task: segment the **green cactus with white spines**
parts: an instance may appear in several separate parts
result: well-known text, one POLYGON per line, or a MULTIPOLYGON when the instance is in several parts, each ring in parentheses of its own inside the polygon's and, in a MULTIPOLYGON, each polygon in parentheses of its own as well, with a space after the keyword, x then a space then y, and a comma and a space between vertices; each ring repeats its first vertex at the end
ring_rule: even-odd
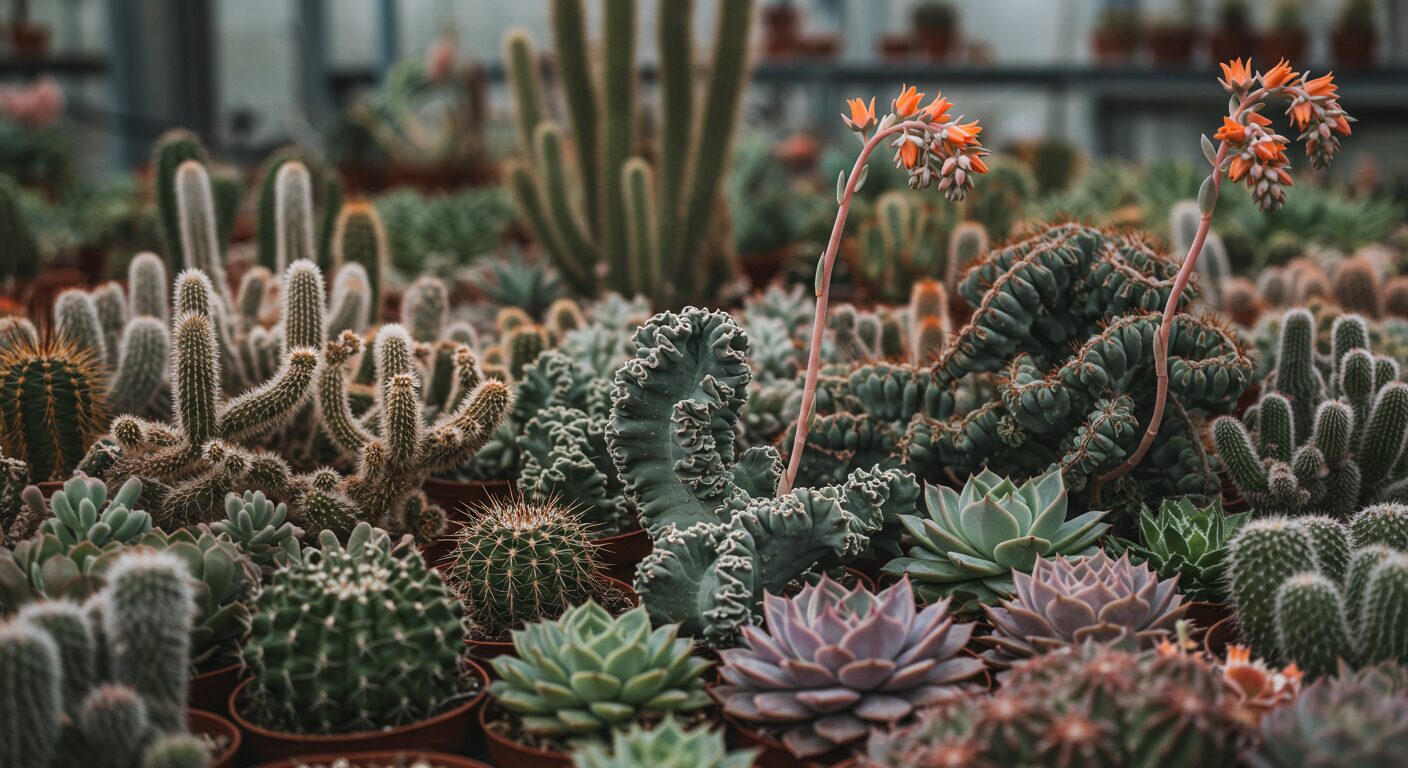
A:
POLYGON ((128 266, 128 306, 131 317, 152 317, 164 321, 168 319, 170 313, 169 286, 165 264, 157 255, 145 251, 136 255, 128 266))
POLYGON ((580 294, 596 293, 602 263, 607 287, 628 295, 640 293, 660 301, 678 277, 681 299, 723 283, 703 279, 718 267, 721 255, 706 245, 746 78, 753 1, 728 0, 719 9, 707 90, 702 98, 695 98, 692 14, 688 4, 658 15, 662 111, 659 160, 653 168, 637 157, 635 63, 637 1, 613 0, 602 7, 601 67, 591 66, 586 29, 586 5, 580 0, 554 0, 551 31, 563 75, 563 94, 576 148, 577 179, 572 179, 563 128, 547 116, 532 43, 523 31, 510 32, 505 41, 505 59, 517 108, 522 160, 509 170, 509 184, 532 230, 567 282, 580 294), (571 189, 580 186, 580 208, 571 189))
POLYGON ((456 532, 454 554, 448 578, 456 594, 466 601, 468 617, 475 631, 487 639, 501 638, 528 622, 558 618, 567 607, 584 601, 592 594, 599 568, 590 528, 573 510, 553 502, 541 503, 520 499, 493 502, 476 510, 470 521, 456 532))
POLYGON ((60 340, 88 353, 100 364, 107 362, 106 332, 100 319, 94 297, 82 289, 67 289, 57 297, 54 307, 55 333, 60 340))
POLYGON ((360 264, 348 263, 337 268, 330 299, 326 331, 329 338, 334 338, 346 329, 359 334, 366 331, 371 322, 373 300, 369 277, 360 264))
POLYGON ((756 617, 764 590, 777 592, 809 570, 838 566, 870 549, 875 538, 898 532, 899 515, 913 512, 920 491, 912 476, 898 471, 855 471, 840 485, 796 491, 782 498, 772 498, 782 466, 776 451, 770 447, 738 452, 735 432, 750 381, 747 338, 727 314, 688 307, 680 313, 660 313, 635 332, 635 356, 616 372, 612 414, 606 434, 612 458, 644 526, 651 531, 655 549, 638 568, 636 586, 655 621, 681 622, 685 632, 711 644, 729 644, 737 631, 756 617))
MULTIPOLYGON (((434 530, 442 525, 420 525, 415 522, 423 516, 444 518, 440 510, 429 503, 420 489, 421 481, 432 472, 464 466, 483 447, 512 409, 512 391, 503 381, 482 380, 459 400, 457 406, 428 424, 424 416, 420 377, 414 365, 414 345, 405 327, 387 324, 378 331, 374 347, 376 392, 373 408, 361 418, 355 416, 348 396, 345 366, 361 349, 361 338, 347 331, 327 344, 317 386, 317 400, 324 431, 338 449, 357 461, 357 473, 345 479, 341 491, 369 517, 389 530, 400 532, 418 531, 424 539, 426 526, 434 530)), ((473 369, 473 357, 461 356, 465 368, 473 369)))
POLYGON ((122 332, 130 314, 127 304, 127 296, 121 285, 114 281, 108 281, 90 293, 103 335, 105 357, 104 362, 108 365, 115 365, 122 332))
MULTIPOLYGON (((0 689, 14 695, 0 694, 0 758, 8 765, 58 768, 93 763, 120 768, 148 765, 186 735, 189 623, 194 604, 184 563, 171 554, 140 552, 124 555, 111 570, 111 584, 84 605, 60 601, 29 605, 7 624, 0 624, 0 689)), ((208 749, 164 764, 179 768, 204 768, 211 761, 208 749)))
POLYGON ((1347 527, 1326 517, 1268 517, 1246 524, 1229 546, 1228 586, 1241 624, 1253 647, 1269 657, 1292 661, 1313 676, 1332 673, 1341 659, 1357 665, 1408 658, 1408 631, 1403 628, 1402 617, 1408 609, 1408 555, 1391 545, 1408 534, 1408 509, 1397 505, 1379 505, 1359 511, 1347 527))
POLYGON ((189 260, 184 251, 180 206, 178 199, 177 171, 182 164, 191 161, 203 164, 207 161, 205 150, 196 135, 184 130, 172 130, 159 137, 154 146, 152 163, 154 191, 163 252, 168 270, 174 273, 189 266, 189 260))
POLYGON ((443 281, 433 276, 423 276, 415 281, 403 294, 401 309, 402 320, 414 341, 425 343, 433 342, 440 338, 442 330, 448 321, 449 303, 448 289, 443 281))
POLYGON ((192 160, 184 162, 177 168, 174 180, 184 269, 197 269, 209 276, 216 292, 228 307, 232 302, 224 266, 223 245, 219 234, 209 173, 201 162, 192 160))
POLYGON ((6 454, 27 463, 34 481, 63 479, 69 475, 103 431, 108 411, 106 396, 107 388, 99 361, 91 350, 80 349, 71 342, 51 339, 32 344, 27 338, 13 338, 9 346, 0 350, 0 445, 6 454))
POLYGON ((362 522, 342 542, 324 531, 318 548, 309 548, 300 561, 291 562, 260 594, 255 605, 251 636, 242 653, 252 678, 240 711, 266 727, 308 735, 363 731, 392 727, 428 718, 463 692, 459 664, 465 646, 461 604, 453 598, 438 574, 404 541, 393 546, 386 534, 362 522), (289 636, 300 637, 300 644, 289 643, 289 636))
POLYGON ((372 322, 380 321, 382 288, 388 268, 389 255, 385 229, 380 216, 373 205, 364 201, 350 201, 343 206, 337 217, 332 243, 332 260, 335 273, 350 264, 359 264, 367 277, 370 296, 369 315, 372 322))
POLYGON ((108 283, 88 294, 77 288, 65 291, 55 303, 54 322, 57 338, 89 351, 97 363, 107 372, 106 397, 111 413, 145 415, 157 410, 165 382, 165 371, 170 345, 170 336, 165 319, 167 311, 164 265, 149 253, 135 258, 130 272, 129 295, 124 295, 116 283, 108 283))
POLYGON ((1260 402, 1240 420, 1225 416, 1214 423, 1212 434, 1219 454, 1237 488, 1258 513, 1297 514, 1317 509, 1344 519, 1355 509, 1375 502, 1408 498, 1408 466, 1399 461, 1404 455, 1404 435, 1408 433, 1408 386, 1398 381, 1398 365, 1389 358, 1371 353, 1369 328, 1358 315, 1341 315, 1332 326, 1329 357, 1322 360, 1315 347, 1315 319, 1304 309, 1289 310, 1282 319, 1275 371, 1260 402))

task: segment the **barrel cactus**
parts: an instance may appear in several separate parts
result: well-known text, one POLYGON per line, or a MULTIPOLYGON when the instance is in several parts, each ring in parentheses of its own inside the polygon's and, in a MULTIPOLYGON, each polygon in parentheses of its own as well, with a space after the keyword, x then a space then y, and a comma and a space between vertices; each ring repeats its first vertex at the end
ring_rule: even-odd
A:
POLYGON ((983 607, 995 631, 983 639, 991 648, 983 657, 996 668, 1006 668, 1016 659, 1033 656, 1073 644, 1123 642, 1145 647, 1168 638, 1188 608, 1176 590, 1178 578, 1162 580, 1145 565, 1131 565, 1127 555, 1113 561, 1102 552, 1078 560, 1038 558, 1030 574, 1014 573, 1015 593, 1013 599, 1001 601, 998 607, 983 607))
POLYGON ((689 712, 709 706, 703 675, 711 663, 694 655, 692 642, 678 637, 679 625, 667 624, 653 629, 645 607, 635 608, 615 618, 592 599, 565 612, 558 620, 532 623, 512 633, 516 655, 497 656, 491 663, 499 678, 489 689, 498 704, 517 716, 524 732, 559 741, 588 741, 604 739, 610 731, 643 718, 673 712, 689 712))
POLYGON ((765 599, 766 627, 748 626, 743 631, 744 647, 721 651, 723 684, 712 691, 727 714, 772 733, 798 758, 811 758, 856 747, 872 728, 906 722, 922 707, 957 693, 956 685, 981 673, 985 664, 978 658, 960 655, 971 634, 973 624, 953 624, 946 599, 917 611, 908 579, 875 594, 863 586, 848 589, 826 577, 789 599, 769 594, 765 599))
POLYGON ((388 537, 364 522, 354 529, 344 544, 325 531, 318 549, 306 552, 302 560, 291 564, 260 594, 255 604, 251 635, 242 656, 252 678, 241 705, 245 714, 263 725, 306 735, 382 729, 430 717, 464 690, 459 662, 464 648, 461 604, 450 596, 438 573, 426 567, 419 554, 403 542, 394 547, 388 537), (301 638, 297 645, 288 642, 290 637, 301 638))
POLYGON ((1094 544, 1111 526, 1100 521, 1108 513, 1094 510, 1066 520, 1067 495, 1062 474, 1054 470, 1019 485, 986 470, 969 478, 961 493, 945 486, 929 485, 924 489, 928 517, 906 515, 899 518, 914 541, 908 556, 891 560, 883 570, 892 575, 908 574, 920 599, 930 603, 950 594, 962 600, 990 604, 1014 592, 1012 572, 1030 572, 1038 557, 1081 556, 1094 552, 1094 544))
POLYGON ((1225 598, 1225 573, 1227 545, 1232 536, 1251 517, 1249 512, 1225 514, 1217 501, 1202 508, 1185 498, 1163 501, 1157 514, 1145 509, 1140 514, 1140 542, 1116 540, 1112 548, 1118 553, 1128 550, 1135 558, 1145 561, 1161 576, 1167 578, 1178 576, 1180 590, 1192 599, 1222 602, 1225 598))
POLYGON ((0 445, 8 455, 26 462, 35 481, 62 480, 75 468, 107 425, 107 402, 100 360, 91 350, 79 348, 69 341, 45 340, 33 344, 26 338, 15 338, 14 343, 0 347, 0 445))

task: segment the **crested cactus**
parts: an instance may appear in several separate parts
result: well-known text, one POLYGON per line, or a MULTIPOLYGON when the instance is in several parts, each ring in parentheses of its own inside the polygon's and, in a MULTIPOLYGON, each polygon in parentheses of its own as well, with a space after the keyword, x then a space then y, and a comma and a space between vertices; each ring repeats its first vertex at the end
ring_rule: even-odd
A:
POLYGON ((27 463, 35 482, 65 478, 77 465, 104 429, 108 411, 105 384, 98 359, 91 350, 81 349, 69 341, 47 340, 34 344, 27 339, 15 338, 8 347, 0 348, 0 445, 6 454, 27 463))
POLYGON ((1408 533, 1408 510, 1393 504, 1362 509, 1348 527, 1324 517, 1268 517, 1246 524, 1229 546, 1228 584, 1243 632, 1264 655, 1292 661, 1311 675, 1330 675, 1342 659, 1356 666, 1408 658, 1408 636, 1400 618, 1408 608, 1408 555, 1393 545, 1408 533))
POLYGON ((547 116, 532 43, 522 30, 509 33, 504 46, 510 85, 518 110, 522 161, 509 171, 509 184, 528 223, 564 278, 578 293, 589 294, 597 290, 601 263, 608 287, 627 295, 641 293, 661 301, 674 285, 682 299, 724 282, 708 278, 727 262, 709 236, 746 75, 753 0, 727 0, 719 9, 708 86, 702 98, 695 98, 692 14, 687 6, 658 15, 662 110, 659 161, 653 168, 636 157, 636 95, 634 65, 637 1, 614 0, 603 7, 602 66, 594 68, 589 61, 584 3, 579 0, 555 0, 551 27, 563 75, 563 93, 575 143, 581 208, 576 205, 563 129, 547 116))
POLYGON ((369 314, 372 322, 379 321, 383 283, 388 269, 389 254, 385 229, 380 216, 373 205, 364 201, 348 201, 338 215, 332 241, 332 262, 335 275, 346 264, 357 264, 361 266, 368 281, 370 296, 369 314))
POLYGON ((1293 308, 1282 319, 1274 372, 1259 403, 1241 421, 1228 416, 1215 421, 1212 432, 1217 451, 1237 488, 1259 514, 1296 514, 1321 509, 1336 517, 1346 518, 1354 509, 1376 502, 1408 498, 1408 466, 1401 462, 1408 433, 1408 385, 1398 381, 1398 362, 1370 351, 1370 332, 1362 317, 1347 314, 1334 319, 1328 362, 1321 362, 1316 346, 1315 320, 1307 310, 1293 308))
POLYGON ((572 510, 553 503, 540 504, 520 499, 493 502, 476 510, 470 521, 455 533, 455 545, 448 578, 453 591, 467 602, 467 614, 473 628, 487 638, 501 638, 528 622, 555 619, 568 607, 585 601, 592 593, 599 564, 588 528, 572 510))
POLYGON ((868 551, 876 537, 897 533, 899 515, 913 512, 919 489, 911 476, 900 471, 854 471, 841 485, 797 490, 780 498, 772 497, 782 465, 771 447, 738 452, 735 429, 748 398, 748 339, 727 314, 688 307, 679 313, 660 313, 635 332, 635 356, 616 372, 611 419, 606 433, 613 460, 644 526, 651 531, 655 550, 639 565, 636 586, 655 621, 683 622, 683 631, 712 644, 728 644, 739 629, 756 617, 764 590, 776 592, 814 567, 831 568, 868 551))
POLYGON ((242 653, 253 679, 241 704, 243 714, 266 726, 304 735, 374 730, 427 718, 464 691, 458 661, 463 652, 462 605, 451 596, 441 579, 404 540, 394 546, 386 534, 362 522, 342 543, 328 531, 320 535, 320 546, 289 565, 256 599, 251 636, 242 653), (377 637, 395 638, 397 642, 367 642, 367 627, 376 626, 377 637), (294 635, 314 644, 306 649, 287 640, 294 635), (327 590, 329 584, 339 584, 341 589, 327 590))

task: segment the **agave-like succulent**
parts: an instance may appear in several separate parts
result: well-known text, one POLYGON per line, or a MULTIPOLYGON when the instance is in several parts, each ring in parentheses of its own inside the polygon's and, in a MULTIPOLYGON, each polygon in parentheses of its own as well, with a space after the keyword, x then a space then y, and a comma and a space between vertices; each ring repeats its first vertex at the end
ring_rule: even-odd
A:
POLYGON ((915 583, 918 596, 927 603, 952 594, 962 600, 990 604, 1013 593, 1012 572, 1030 572, 1038 557, 1085 555, 1093 551, 1095 542, 1111 527, 1101 521, 1107 511, 1091 511, 1066 521, 1067 497, 1061 473, 1055 470, 1018 485, 986 469, 968 480, 961 493, 944 486, 925 487, 926 517, 903 515, 901 521, 913 541, 909 556, 892 560, 882 570, 896 576, 907 574, 915 583))
POLYGON ((1118 538, 1110 543, 1116 553, 1128 552, 1136 558, 1146 562, 1162 577, 1180 577, 1180 590, 1191 599, 1222 601, 1227 596, 1222 577, 1226 567, 1227 542, 1250 516, 1249 512, 1224 514, 1218 501, 1201 509, 1186 498, 1176 500, 1165 500, 1156 515, 1145 509, 1140 515, 1140 534, 1143 544, 1118 538))
POLYGON ((1131 565, 1127 554, 1114 561, 1102 552, 1074 561, 1061 557, 1050 560, 1038 558, 1030 574, 1014 573, 1015 596, 996 607, 984 606, 995 631, 982 640, 992 647, 984 656, 995 668, 1007 668, 1011 662, 1072 644, 1131 641, 1138 645, 1151 645, 1167 638, 1188 609, 1176 590, 1178 577, 1161 581, 1146 565, 1131 565))
POLYGON ((651 629, 649 616, 643 606, 614 617, 592 599, 565 611, 558 620, 532 623, 512 633, 516 656, 499 656, 490 662, 500 678, 489 687, 498 704, 518 715, 524 732, 559 739, 591 739, 603 737, 610 728, 636 721, 639 717, 700 709, 709 705, 702 675, 711 663, 694 655, 692 642, 678 637, 677 623, 651 629))
POLYGON ((944 599, 917 612, 910 583, 907 578, 875 595, 861 585, 849 591, 826 576, 791 599, 768 594, 764 602, 766 629, 751 625, 743 629, 744 648, 721 651, 723 684, 712 691, 727 714, 777 733, 796 757, 812 757, 859 744, 875 725, 892 725, 906 720, 920 707, 961 692, 956 684, 982 673, 982 660, 959 654, 971 635, 973 624, 954 624, 944 599))
POLYGON ((1323 678, 1306 687, 1295 701, 1268 714, 1261 722, 1261 745, 1247 756, 1248 763, 1256 768, 1299 768, 1303 766, 1324 766, 1328 768, 1402 765, 1408 752, 1408 669, 1397 663, 1387 662, 1355 672, 1342 663, 1337 676, 1323 678))
POLYGON ((673 716, 667 716, 650 730, 634 724, 629 730, 614 730, 609 750, 603 743, 587 744, 573 754, 573 768, 751 768, 758 750, 727 751, 722 732, 701 727, 686 731, 673 716))

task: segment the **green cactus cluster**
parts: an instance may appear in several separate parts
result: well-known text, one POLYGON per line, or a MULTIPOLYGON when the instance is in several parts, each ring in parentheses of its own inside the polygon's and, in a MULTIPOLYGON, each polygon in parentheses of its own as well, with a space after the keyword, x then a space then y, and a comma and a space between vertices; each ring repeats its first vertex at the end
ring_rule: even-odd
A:
POLYGON ((56 768, 95 764, 119 768, 164 765, 174 768, 203 768, 211 763, 209 746, 186 732, 186 703, 191 639, 188 630, 195 604, 185 562, 171 553, 135 552, 124 555, 111 569, 109 585, 82 605, 67 601, 41 602, 26 607, 0 628, 0 759, 5 765, 56 768))
MULTIPOLYGON (((382 285, 389 268, 389 248, 384 224, 375 207, 371 203, 363 201, 348 201, 337 215, 335 232, 331 240, 331 261, 333 273, 340 277, 341 271, 349 265, 355 264, 360 266, 367 282, 368 303, 365 312, 369 322, 379 322, 381 314, 382 285)), ((340 303, 334 298, 331 305, 335 307, 340 303)), ((349 329, 360 332, 362 328, 353 327, 349 329)), ((338 331, 348 328, 334 328, 338 331)))
POLYGON ((1408 506, 1384 503, 1360 509, 1346 525, 1324 516, 1264 517, 1245 524, 1228 547, 1227 583, 1240 625, 1251 645, 1267 657, 1291 661, 1312 676, 1333 673, 1341 659, 1357 666, 1408 658, 1408 633, 1402 620, 1408 605, 1408 506))
POLYGON ((776 450, 768 446, 739 451, 735 429, 747 403, 749 340, 729 315, 689 307, 678 313, 660 313, 638 329, 634 338, 635 355, 616 372, 607 442, 627 493, 654 542, 654 550, 638 567, 636 587, 655 622, 681 622, 683 631, 709 644, 729 644, 739 629, 756 618, 764 591, 778 592, 810 570, 836 567, 871 550, 873 536, 898 529, 899 515, 913 512, 920 491, 912 475, 896 470, 855 470, 839 485, 798 489, 780 498, 774 495, 782 466, 776 450))
POLYGON ((1372 352, 1368 325, 1357 315, 1341 315, 1333 321, 1329 354, 1322 358, 1316 347, 1316 320, 1307 309, 1292 309, 1283 316, 1275 370, 1264 385, 1261 400, 1240 419, 1222 417, 1212 425, 1216 450, 1237 488, 1257 512, 1267 514, 1301 514, 1321 511, 1343 519, 1362 505, 1408 497, 1408 463, 1404 463, 1404 437, 1408 432, 1408 385, 1399 381, 1399 364, 1394 358, 1372 352))
POLYGON ((377 730, 426 719, 466 691, 459 664, 465 647, 461 603, 453 599, 437 571, 429 568, 405 539, 394 545, 385 533, 362 522, 341 542, 330 531, 321 533, 318 548, 310 548, 299 561, 291 562, 259 595, 254 605, 251 635, 241 656, 252 677, 240 711, 265 726, 301 734, 323 734, 377 730))
POLYGON ((937 278, 952 286, 963 267, 952 249, 957 232, 958 216, 956 207, 930 201, 904 191, 892 190, 882 194, 874 205, 874 221, 864 221, 859 228, 859 250, 850 274, 872 295, 889 302, 902 302, 906 297, 909 285, 918 279, 937 278))
POLYGON ((590 527, 571 509, 553 502, 541 503, 517 498, 492 502, 477 509, 471 519, 455 532, 455 546, 448 578, 452 588, 465 602, 473 630, 488 639, 502 638, 528 622, 556 619, 568 607, 583 602, 592 595, 599 567, 590 527))
POLYGON ((594 67, 586 32, 586 3, 581 0, 553 0, 551 27, 575 152, 571 152, 562 127, 547 115, 534 47, 524 31, 510 32, 505 41, 505 59, 518 116, 522 160, 510 169, 508 182, 523 216, 565 280, 578 292, 590 296, 602 285, 627 295, 641 293, 657 301, 686 299, 722 284, 731 264, 725 253, 731 238, 717 236, 720 189, 747 74, 753 0, 726 0, 718 8, 707 86, 696 94, 692 3, 672 3, 669 13, 656 13, 660 67, 661 119, 653 168, 643 157, 636 127, 637 97, 635 62, 638 0, 612 0, 602 6, 600 63, 594 67), (566 164, 576 155, 576 179, 566 164))

